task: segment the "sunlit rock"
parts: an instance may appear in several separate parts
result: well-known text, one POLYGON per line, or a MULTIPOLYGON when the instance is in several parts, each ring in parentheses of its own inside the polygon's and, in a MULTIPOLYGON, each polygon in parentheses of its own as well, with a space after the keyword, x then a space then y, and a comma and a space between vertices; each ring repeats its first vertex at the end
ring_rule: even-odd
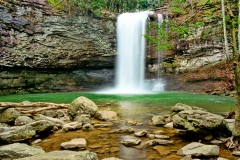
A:
POLYGON ((139 139, 128 139, 130 140, 125 140, 121 141, 122 144, 129 147, 131 146, 135 146, 140 144, 141 142, 141 140, 139 139))
POLYGON ((68 160, 80 160, 78 159, 85 160, 98 160, 98 158, 97 154, 92 152, 86 151, 75 151, 63 150, 61 151, 55 151, 49 152, 42 154, 28 157, 17 159, 18 160, 41 160, 53 159, 62 160, 66 160, 66 156, 68 160))
POLYGON ((18 116, 15 120, 15 124, 14 122, 15 126, 21 126, 26 124, 31 123, 34 121, 33 119, 27 116, 18 116))
POLYGON ((165 125, 165 118, 162 116, 153 116, 151 120, 152 124, 157 126, 161 126, 165 125))
POLYGON ((145 143, 147 146, 151 146, 162 145, 166 145, 173 144, 173 142, 169 140, 157 139, 152 139, 154 140, 150 140, 145 143))
POLYGON ((185 156, 186 155, 191 155, 197 157, 203 156, 206 157, 211 157, 218 156, 220 148, 216 145, 205 145, 201 143, 197 142, 193 142, 189 144, 178 150, 177 153, 179 155, 185 156))
POLYGON ((70 140, 72 141, 66 142, 61 143, 61 147, 64 149, 74 149, 78 148, 79 149, 84 150, 86 149, 87 141, 83 138, 78 138, 74 139, 70 140))
POLYGON ((226 137, 231 135, 231 132, 229 128, 227 123, 222 116, 208 112, 206 110, 196 107, 189 106, 182 104, 176 104, 175 106, 171 107, 171 112, 173 124, 174 128, 183 129, 184 129, 190 134, 194 134, 198 137, 204 137, 207 135, 221 136, 225 136, 226 137))
POLYGON ((78 115, 84 114, 88 114, 92 116, 96 115, 95 114, 99 109, 95 103, 89 99, 85 97, 81 96, 75 99, 75 100, 71 102, 70 106, 68 108, 68 114, 73 118, 74 118, 78 115))
POLYGON ((14 123, 15 119, 19 116, 20 116, 20 112, 16 109, 12 108, 8 108, 4 109, 1 109, 0 114, 0 123, 6 123, 11 124, 9 123, 14 123))
POLYGON ((145 130, 141 130, 143 131, 135 132, 134 134, 135 136, 140 137, 146 136, 149 132, 145 130))
POLYGON ((83 128, 82 127, 82 123, 80 122, 69 122, 71 123, 64 124, 62 127, 61 131, 64 132, 75 130, 83 128))
POLYGON ((40 147, 33 147, 23 143, 14 143, 12 144, 0 146, 0 159, 11 159, 27 157, 35 155, 37 155, 45 153, 45 151, 40 147))
POLYGON ((0 142, 3 143, 12 143, 24 141, 30 139, 34 136, 36 135, 36 131, 30 126, 29 126, 23 125, 25 126, 20 126, 10 127, 0 128, 1 131, 0 136, 0 142))
POLYGON ((84 125, 85 124, 89 124, 87 123, 92 124, 94 123, 87 117, 83 115, 79 115, 75 117, 74 121, 82 123, 84 125))
POLYGON ((45 120, 53 123, 55 126, 60 127, 65 124, 65 122, 57 118, 54 118, 42 115, 43 114, 39 114, 35 116, 34 115, 34 120, 38 121, 41 120, 45 120))
POLYGON ((110 121, 113 120, 118 120, 118 117, 116 112, 112 111, 97 111, 95 115, 95 118, 101 120, 105 121, 110 120, 110 121))

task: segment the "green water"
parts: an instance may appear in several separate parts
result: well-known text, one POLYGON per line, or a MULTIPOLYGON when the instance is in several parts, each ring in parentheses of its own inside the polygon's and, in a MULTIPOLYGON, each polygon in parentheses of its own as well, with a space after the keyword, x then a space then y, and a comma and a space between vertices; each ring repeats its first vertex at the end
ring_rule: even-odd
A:
POLYGON ((69 93, 58 93, 36 94, 13 95, 1 96, 0 98, 0 102, 20 102, 24 101, 37 102, 43 102, 66 103, 70 103, 76 98, 80 96, 85 96, 93 101, 98 104, 109 103, 118 103, 123 102, 136 103, 141 104, 147 107, 149 107, 158 105, 164 108, 168 108, 178 103, 182 103, 195 106, 204 108, 211 112, 228 112, 234 109, 236 105, 236 99, 232 97, 213 96, 211 95, 197 94, 182 92, 162 92, 154 94, 145 94, 129 95, 123 94, 125 95, 109 94, 99 94, 92 92, 71 92, 69 93))

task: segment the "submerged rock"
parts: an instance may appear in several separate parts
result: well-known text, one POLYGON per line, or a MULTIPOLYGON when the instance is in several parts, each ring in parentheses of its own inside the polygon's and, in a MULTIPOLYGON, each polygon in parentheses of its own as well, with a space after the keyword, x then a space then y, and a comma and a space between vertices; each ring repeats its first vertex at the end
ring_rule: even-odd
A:
POLYGON ((28 157, 24 158, 16 159, 19 160, 98 160, 98 158, 97 154, 92 152, 86 151, 80 151, 78 152, 74 151, 64 150, 62 151, 55 151, 42 154, 28 157))
POLYGON ((216 145, 205 145, 201 143, 197 142, 193 142, 189 144, 178 150, 177 153, 179 155, 185 156, 186 155, 191 155, 197 157, 203 156, 207 157, 211 157, 218 156, 220 148, 216 145))
POLYGON ((28 144, 18 143, 14 143, 12 144, 0 146, 0 159, 9 159, 20 158, 27 157, 31 156, 45 153, 45 151, 43 149, 39 147, 34 147, 26 145, 28 144))
POLYGON ((81 96, 75 99, 75 100, 71 102, 70 106, 68 108, 68 113, 73 119, 78 115, 84 114, 88 114, 93 117, 99 109, 95 103, 89 99, 85 97, 81 96))

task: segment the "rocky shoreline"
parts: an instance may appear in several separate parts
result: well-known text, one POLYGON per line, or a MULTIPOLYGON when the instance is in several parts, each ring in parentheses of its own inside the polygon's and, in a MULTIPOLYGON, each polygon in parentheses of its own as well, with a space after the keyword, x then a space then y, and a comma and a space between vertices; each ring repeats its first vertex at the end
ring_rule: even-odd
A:
MULTIPOLYGON (((125 149, 129 150, 134 149, 145 150, 149 153, 149 150, 157 150, 153 159, 175 157, 175 159, 214 159, 223 160, 228 158, 218 156, 222 149, 229 150, 233 154, 231 159, 236 159, 240 155, 235 142, 231 138, 231 131, 234 123, 234 119, 225 119, 221 116, 214 114, 208 112, 204 109, 179 103, 171 107, 169 115, 156 115, 149 118, 149 124, 147 125, 135 120, 127 120, 123 127, 116 125, 121 121, 121 117, 117 112, 105 107, 98 106, 92 101, 85 97, 78 97, 69 104, 61 104, 38 102, 33 103, 25 101, 20 103, 0 102, 0 159, 15 159, 28 160, 33 159, 38 160, 42 159, 75 160, 79 159, 90 160, 95 160, 99 159, 108 160, 117 160, 122 159, 121 149, 125 149), (46 151, 42 148, 39 145, 45 136, 52 135, 56 136, 62 134, 62 138, 69 133, 78 134, 77 138, 65 139, 58 139, 59 150, 46 151), (105 153, 101 149, 112 144, 103 145, 101 140, 105 139, 104 134, 116 139, 122 135, 123 137, 115 142, 114 147, 110 147, 110 152, 105 153), (191 139, 188 143, 181 147, 171 151, 166 148, 176 146, 176 137, 183 139, 191 139), (164 128, 173 132, 170 136, 166 134, 162 130, 154 131, 143 128, 148 127, 164 128), (95 140, 89 139, 91 134, 96 135, 95 140)), ((151 156, 145 155, 141 159, 151 159, 151 156)), ((106 104, 107 107, 112 104, 106 104)), ((136 160, 141 158, 132 158, 136 160)))

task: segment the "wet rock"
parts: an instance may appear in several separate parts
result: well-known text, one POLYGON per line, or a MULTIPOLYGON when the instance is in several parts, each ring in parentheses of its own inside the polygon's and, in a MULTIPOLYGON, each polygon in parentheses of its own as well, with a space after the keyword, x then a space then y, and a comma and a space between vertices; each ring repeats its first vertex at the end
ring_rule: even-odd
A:
POLYGON ((165 118, 162 116, 153 116, 151 120, 152 124, 157 126, 161 126, 165 125, 165 118))
POLYGON ((113 120, 118 120, 118 117, 116 112, 112 111, 97 111, 95 115, 95 118, 101 120, 105 121, 110 120, 110 121, 113 120))
POLYGON ((115 157, 111 157, 102 159, 103 160, 122 160, 124 159, 120 159, 115 157))
POLYGON ((146 136, 149 132, 145 130, 141 130, 143 131, 135 132, 134 134, 135 136, 140 137, 146 136))
POLYGON ((74 121, 81 123, 84 125, 85 124, 93 124, 93 122, 87 117, 83 115, 79 115, 75 117, 74 121))
POLYGON ((99 109, 95 103, 89 99, 85 97, 82 96, 77 98, 72 102, 71 102, 70 106, 68 108, 68 114, 73 118, 74 118, 78 115, 84 114, 88 114, 92 116, 96 115, 95 114, 99 109))
POLYGON ((236 156, 240 156, 240 151, 233 151, 233 153, 232 154, 236 156))
POLYGON ((28 157, 17 159, 18 160, 44 160, 48 159, 55 160, 80 160, 98 160, 97 154, 92 152, 86 151, 78 151, 80 152, 74 151, 64 150, 62 151, 55 151, 42 154, 28 157))
POLYGON ((217 160, 230 160, 225 158, 219 157, 218 157, 217 160))
POLYGON ((0 129, 2 132, 0 134, 0 142, 5 143, 12 143, 24 141, 30 139, 34 136, 36 135, 36 131, 30 126, 23 125, 25 126, 18 126, 6 128, 2 128, 0 129))
POLYGON ((164 135, 154 135, 155 138, 160 139, 169 139, 171 137, 164 135))
POLYGON ((35 132, 39 134, 42 133, 49 133, 53 130, 54 126, 54 125, 55 124, 50 121, 44 120, 41 120, 37 121, 27 124, 27 126, 31 126, 31 128, 35 131, 37 131, 35 132))
POLYGON ((129 140, 124 140, 120 142, 125 146, 129 147, 138 145, 142 142, 141 141, 140 139, 127 139, 129 140))
POLYGON ((183 155, 181 156, 187 155, 191 155, 197 157, 203 156, 206 157, 211 157, 218 156, 220 148, 216 145, 205 145, 201 143, 197 142, 193 142, 189 144, 178 150, 177 153, 179 155, 183 155))
POLYGON ((153 134, 147 134, 147 137, 153 139, 155 138, 155 135, 153 134))
POLYGON ((126 125, 132 126, 136 126, 143 125, 143 123, 140 123, 135 120, 127 120, 126 123, 126 125))
POLYGON ((213 134, 213 136, 230 136, 231 132, 229 128, 227 123, 222 116, 218 115, 208 112, 203 109, 197 107, 193 107, 178 103, 175 106, 171 107, 171 114, 173 115, 172 119, 174 127, 179 129, 183 129, 187 130, 188 133, 191 133, 196 135, 196 137, 203 137, 207 135, 213 134))
POLYGON ((65 124, 65 122, 57 118, 54 118, 42 115, 43 114, 39 114, 36 116, 34 116, 34 120, 38 121, 41 120, 45 120, 53 123, 55 126, 60 127, 65 124))
POLYGON ((111 133, 134 133, 134 129, 130 128, 121 128, 114 131, 111 131, 111 133))
POLYGON ((151 140, 150 140, 145 143, 147 146, 151 146, 162 145, 166 145, 173 144, 173 142, 169 140, 155 139, 151 140))
POLYGON ((62 126, 62 127, 61 131, 64 132, 75 130, 83 128, 82 127, 82 123, 80 122, 73 122, 65 124, 62 126))
POLYGON ((35 121, 31 118, 27 116, 18 116, 15 120, 15 124, 14 122, 15 126, 20 126, 34 122, 35 121))
POLYGON ((102 128, 109 127, 113 126, 113 123, 111 122, 106 122, 108 123, 104 123, 94 124, 95 129, 96 128, 102 128))
POLYGON ((94 130, 94 126, 90 124, 84 124, 82 128, 83 131, 93 131, 94 130))
POLYGON ((20 143, 14 143, 12 144, 0 146, 0 159, 11 159, 27 157, 35 155, 37 155, 45 153, 45 152, 42 148, 38 147, 33 147, 26 144, 20 143))
POLYGON ((210 142, 210 143, 215 144, 217 145, 225 143, 221 140, 213 140, 211 141, 210 142))
POLYGON ((167 123, 166 125, 163 126, 166 128, 173 128, 173 122, 169 122, 171 123, 167 123))
POLYGON ((8 109, 3 109, 0 113, 0 123, 3 123, 12 124, 10 123, 14 124, 15 119, 19 116, 20 116, 21 113, 17 110, 13 108, 6 108, 8 109))
POLYGON ((66 142, 61 143, 61 147, 64 149, 74 149, 78 148, 79 149, 84 150, 86 149, 87 141, 83 138, 78 138, 74 139, 70 140, 72 141, 66 142))

